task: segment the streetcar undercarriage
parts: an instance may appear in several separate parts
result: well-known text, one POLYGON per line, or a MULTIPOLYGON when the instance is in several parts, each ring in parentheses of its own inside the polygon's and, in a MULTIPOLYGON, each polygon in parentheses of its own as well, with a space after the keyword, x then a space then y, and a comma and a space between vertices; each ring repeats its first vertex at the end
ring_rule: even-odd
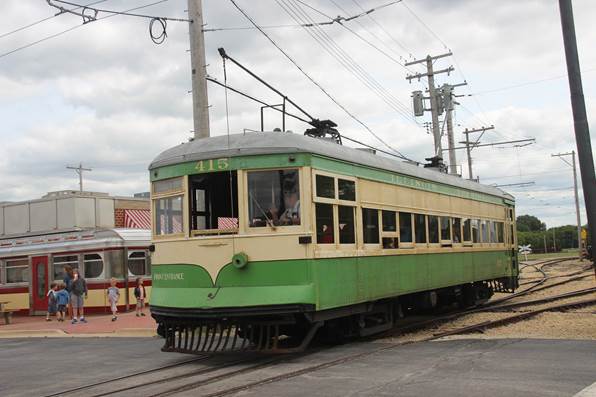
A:
POLYGON ((294 353, 304 351, 314 339, 331 344, 341 343, 350 338, 364 337, 390 330, 403 318, 416 313, 430 313, 437 308, 456 305, 461 308, 473 306, 486 302, 496 292, 511 292, 514 286, 509 280, 498 279, 421 292, 370 302, 319 311, 315 311, 313 305, 278 305, 241 308, 215 309, 175 309, 155 306, 151 307, 152 315, 158 324, 158 333, 165 341, 162 351, 197 354, 206 353, 260 352, 271 353, 294 353))

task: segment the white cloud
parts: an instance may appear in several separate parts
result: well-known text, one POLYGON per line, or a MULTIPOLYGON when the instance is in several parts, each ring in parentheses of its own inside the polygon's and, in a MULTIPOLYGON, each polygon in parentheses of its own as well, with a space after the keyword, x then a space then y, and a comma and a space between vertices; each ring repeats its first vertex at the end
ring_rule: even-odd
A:
MULTIPOLYGON (((64 165, 81 162, 95 169, 86 176, 87 188, 121 195, 147 189, 147 164, 162 150, 188 139, 193 124, 187 24, 172 22, 168 24, 168 38, 162 46, 153 45, 147 34, 148 21, 119 16, 85 25, 70 32, 0 59, 0 115, 4 120, 0 134, 4 144, 0 146, 0 201, 36 198, 46 191, 77 187, 77 177, 64 165)), ((549 156, 553 152, 573 150, 574 142, 568 92, 565 79, 476 97, 461 97, 457 115, 457 141, 461 140, 463 127, 477 127, 493 123, 498 128, 482 137, 484 142, 535 137, 539 144, 519 149, 480 148, 473 151, 476 174, 486 183, 510 183, 532 180, 537 184, 523 190, 511 189, 518 198, 518 213, 529 212, 550 224, 574 223, 573 196, 560 188, 572 185, 566 165, 549 156), (538 200, 553 200, 558 212, 538 200)), ((455 63, 455 76, 437 75, 437 83, 462 81, 461 67, 471 86, 456 89, 459 94, 486 90, 566 73, 557 3, 538 0, 524 1, 457 0, 453 1, 426 0, 405 2, 454 51, 456 58, 437 61, 437 69, 455 63)), ((432 153, 432 137, 385 104, 333 58, 301 28, 267 29, 268 33, 312 76, 348 109, 373 128, 377 134, 409 156, 420 160, 432 153)), ((228 53, 289 96, 316 118, 330 118, 339 124, 340 131, 351 137, 382 147, 378 142, 315 87, 256 30, 210 32, 206 34, 208 73, 222 80, 222 62, 216 49, 223 46, 228 53)), ((444 45, 399 3, 371 14, 393 38, 367 17, 345 24, 398 59, 409 57, 407 49, 416 57, 445 52, 444 45)), ((406 71, 336 24, 322 29, 404 106, 410 107, 410 91, 424 88, 424 83, 406 83, 406 71)), ((589 0, 574 1, 579 50, 583 68, 596 67, 596 53, 590 50, 596 34, 591 18, 596 11, 596 4, 589 0)), ((79 24, 79 18, 65 14, 0 40, 0 54, 79 24)), ((54 14, 44 1, 3 0, 2 7, 4 32, 54 14)), ((229 92, 230 124, 233 132, 260 128, 259 105, 229 92)), ((250 25, 229 2, 204 0, 207 28, 250 25)), ((238 0, 239 4, 263 26, 294 23, 273 0, 256 1, 238 0)), ((228 62, 228 79, 232 86, 273 104, 281 100, 228 62)), ((209 85, 211 125, 214 135, 226 133, 226 118, 223 88, 209 85)), ((148 14, 185 17, 186 0, 173 0, 141 11, 148 14)), ((354 2, 339 2, 345 12, 322 0, 308 2, 329 15, 353 15, 361 11, 354 2)), ((596 107, 594 78, 587 74, 583 82, 592 129, 596 107)), ((120 10, 147 3, 142 1, 108 0, 100 6, 120 10)), ((267 111, 265 124, 270 128, 282 125, 279 115, 267 111)), ((306 127, 303 123, 288 119, 288 128, 300 133, 306 127)), ((380 5, 379 1, 359 0, 365 9, 380 5)), ((458 163, 467 169, 464 151, 458 151, 458 163)), ((314 21, 325 18, 309 11, 314 21)), ((412 66, 411 71, 422 71, 421 66, 412 66)))

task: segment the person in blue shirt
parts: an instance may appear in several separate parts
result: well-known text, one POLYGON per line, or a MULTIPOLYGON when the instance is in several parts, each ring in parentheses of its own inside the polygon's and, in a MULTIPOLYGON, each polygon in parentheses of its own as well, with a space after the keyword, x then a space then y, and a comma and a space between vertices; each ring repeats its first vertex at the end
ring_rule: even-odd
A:
POLYGON ((65 284, 60 284, 58 288, 60 289, 55 293, 55 297, 57 306, 57 313, 58 321, 64 321, 66 312, 66 308, 70 300, 70 295, 65 288, 65 284))

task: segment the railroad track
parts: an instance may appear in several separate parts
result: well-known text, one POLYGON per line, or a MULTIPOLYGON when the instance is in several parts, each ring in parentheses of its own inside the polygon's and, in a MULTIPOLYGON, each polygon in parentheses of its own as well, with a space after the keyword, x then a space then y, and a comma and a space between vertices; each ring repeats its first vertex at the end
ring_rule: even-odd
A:
MULTIPOLYGON (((183 362, 129 375, 103 382, 99 382, 46 396, 53 397, 58 395, 71 396, 99 397, 108 395, 161 397, 174 395, 189 394, 213 397, 230 395, 268 384, 282 381, 359 359, 408 344, 430 341, 453 335, 482 331, 486 329, 528 319, 546 311, 565 310, 576 307, 596 305, 596 298, 580 300, 533 309, 491 321, 485 321, 463 327, 440 332, 414 340, 401 341, 362 352, 347 354, 328 360, 323 359, 326 355, 312 355, 323 349, 312 349, 302 354, 290 356, 261 356, 238 359, 226 359, 220 362, 210 362, 211 355, 207 355, 183 362), (204 360, 206 365, 198 368, 192 366, 204 360), (307 358, 315 362, 303 362, 307 358)), ((596 288, 590 288, 523 302, 504 303, 512 299, 586 277, 579 272, 556 277, 570 277, 553 284, 543 285, 547 280, 555 277, 549 277, 543 268, 547 266, 568 260, 571 258, 560 258, 531 264, 544 276, 534 282, 532 286, 511 296, 494 300, 483 306, 414 323, 406 327, 410 329, 439 324, 473 313, 494 311, 507 312, 517 309, 545 304, 595 293, 596 288)), ((405 331, 405 326, 397 331, 405 331)))
MULTIPOLYGON (((203 355, 199 357, 179 363, 159 367, 148 370, 130 374, 115 378, 61 391, 57 393, 46 395, 43 397, 70 396, 101 397, 110 395, 121 394, 127 392, 132 393, 138 397, 140 389, 181 380, 192 377, 206 375, 210 373, 236 365, 255 361, 254 357, 241 359, 220 363, 212 363, 218 366, 206 366, 196 369, 190 365, 211 359, 214 355, 203 355), (187 366, 192 367, 187 370, 187 366)), ((146 396, 148 394, 142 393, 140 395, 146 396)))
MULTIPOLYGON (((438 333, 416 340, 395 343, 386 345, 363 352, 343 355, 339 357, 309 365, 305 364, 301 365, 285 359, 277 364, 284 364, 284 360, 291 363, 288 368, 301 367, 297 369, 291 369, 284 372, 247 381, 243 379, 235 379, 225 378, 226 382, 220 385, 219 389, 204 390, 189 386, 182 388, 172 389, 166 392, 153 395, 152 397, 164 397, 183 393, 192 390, 193 394, 199 394, 204 397, 221 397, 235 394, 269 384, 286 380, 322 370, 377 354, 410 344, 430 341, 458 334, 463 334, 503 325, 529 318, 549 310, 562 310, 577 307, 592 305, 596 305, 596 298, 563 304, 547 308, 536 309, 529 312, 521 313, 491 321, 487 321, 438 333)), ((590 292, 594 292, 596 288, 592 288, 590 292)), ((253 377, 260 374, 252 373, 253 377)), ((280 372, 278 367, 275 372, 280 372)))

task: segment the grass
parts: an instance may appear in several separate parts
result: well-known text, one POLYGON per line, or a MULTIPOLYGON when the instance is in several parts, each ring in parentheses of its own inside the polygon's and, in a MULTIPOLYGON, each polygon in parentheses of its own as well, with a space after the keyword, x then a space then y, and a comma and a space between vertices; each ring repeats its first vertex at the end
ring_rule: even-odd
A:
MULTIPOLYGON (((559 252, 553 253, 531 254, 527 255, 528 260, 534 260, 554 258, 567 257, 578 256, 578 249, 566 249, 559 252)), ((521 254, 520 253, 519 258, 523 260, 525 255, 521 254)))

